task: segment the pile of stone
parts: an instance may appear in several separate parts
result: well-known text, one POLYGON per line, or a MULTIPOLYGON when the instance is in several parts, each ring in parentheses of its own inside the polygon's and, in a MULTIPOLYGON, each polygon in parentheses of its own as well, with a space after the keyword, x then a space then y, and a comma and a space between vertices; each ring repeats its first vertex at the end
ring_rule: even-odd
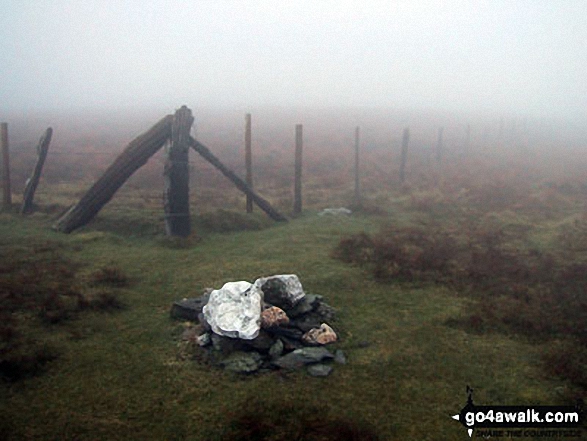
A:
POLYGON ((230 371, 244 373, 282 369, 292 370, 306 367, 310 375, 317 376, 328 376, 332 370, 332 361, 344 364, 347 360, 341 349, 331 353, 325 346, 338 340, 337 335, 329 324, 334 318, 335 310, 323 301, 322 296, 305 293, 297 275, 277 275, 258 279, 253 283, 243 281, 226 283, 220 290, 207 289, 201 297, 175 301, 171 309, 171 318, 193 321, 194 326, 188 326, 182 335, 182 340, 191 342, 207 354, 208 360, 230 371))

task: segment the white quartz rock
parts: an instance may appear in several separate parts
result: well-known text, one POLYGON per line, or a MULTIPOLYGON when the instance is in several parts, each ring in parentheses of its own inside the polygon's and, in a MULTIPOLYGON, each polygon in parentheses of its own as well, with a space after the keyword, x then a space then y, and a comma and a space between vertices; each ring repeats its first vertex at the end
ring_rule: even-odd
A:
POLYGON ((317 214, 320 216, 330 215, 331 216, 348 215, 352 214, 352 211, 347 208, 342 207, 340 208, 325 208, 320 212, 317 214))
POLYGON ((212 291, 208 302, 203 308, 204 315, 213 332, 219 335, 234 338, 239 338, 247 340, 251 340, 257 337, 259 333, 261 324, 261 307, 262 293, 260 289, 248 282, 244 281, 237 282, 228 282, 220 289, 212 291))

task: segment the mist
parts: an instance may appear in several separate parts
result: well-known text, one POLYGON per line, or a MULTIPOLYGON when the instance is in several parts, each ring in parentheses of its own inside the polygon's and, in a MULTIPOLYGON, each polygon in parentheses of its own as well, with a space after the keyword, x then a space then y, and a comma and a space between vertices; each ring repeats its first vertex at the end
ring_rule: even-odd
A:
POLYGON ((445 2, 407 1, 394 2, 306 1, 279 3, 267 1, 184 2, 180 1, 8 1, 4 1, 0 21, 0 100, 2 104, 0 116, 37 111, 79 112, 115 109, 167 113, 182 105, 249 111, 259 108, 385 108, 407 111, 450 112, 566 120, 583 127, 587 116, 584 45, 587 40, 587 6, 584 2, 508 1, 445 2))

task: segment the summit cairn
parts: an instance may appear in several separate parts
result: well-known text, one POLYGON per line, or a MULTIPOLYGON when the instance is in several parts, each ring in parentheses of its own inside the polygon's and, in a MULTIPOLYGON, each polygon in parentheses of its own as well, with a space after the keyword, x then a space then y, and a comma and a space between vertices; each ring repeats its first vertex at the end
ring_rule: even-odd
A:
POLYGON ((189 346, 193 353, 192 358, 205 359, 227 370, 239 373, 249 373, 279 369, 294 370, 307 366, 309 374, 315 376, 327 376, 333 368, 326 364, 337 358, 324 346, 338 341, 338 336, 329 323, 334 320, 335 310, 323 301, 323 296, 305 293, 297 274, 288 274, 260 278, 251 283, 245 281, 227 282, 219 289, 206 289, 202 296, 174 302, 171 311, 171 318, 187 320, 180 345, 184 349, 189 346))

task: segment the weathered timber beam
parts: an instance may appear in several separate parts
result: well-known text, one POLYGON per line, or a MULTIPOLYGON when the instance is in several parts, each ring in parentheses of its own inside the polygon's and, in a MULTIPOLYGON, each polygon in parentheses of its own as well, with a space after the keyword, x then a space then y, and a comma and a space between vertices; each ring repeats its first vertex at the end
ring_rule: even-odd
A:
POLYGON ((38 159, 32 174, 30 178, 27 180, 24 192, 23 201, 21 208, 21 214, 26 214, 32 212, 34 197, 39 181, 46 158, 53 131, 51 127, 49 127, 41 138, 37 147, 38 159))
POLYGON ((192 137, 190 137, 190 144, 193 149, 216 168, 230 180, 234 183, 236 187, 248 196, 250 196, 257 206, 267 214, 272 220, 286 222, 287 218, 272 207, 269 202, 257 194, 247 185, 245 181, 240 178, 223 164, 220 160, 213 155, 208 148, 196 140, 192 137))
POLYGON ((164 203, 166 233, 171 236, 188 237, 191 232, 189 198, 189 142, 190 130, 194 120, 190 109, 183 105, 174 115, 172 126, 171 141, 168 151, 164 171, 165 184, 164 203))
POLYGON ((173 116, 167 115, 146 132, 133 140, 78 202, 65 213, 54 225, 54 229, 66 233, 70 232, 88 223, 113 196, 116 192, 128 179, 132 174, 148 161, 166 142, 170 138, 173 116))

